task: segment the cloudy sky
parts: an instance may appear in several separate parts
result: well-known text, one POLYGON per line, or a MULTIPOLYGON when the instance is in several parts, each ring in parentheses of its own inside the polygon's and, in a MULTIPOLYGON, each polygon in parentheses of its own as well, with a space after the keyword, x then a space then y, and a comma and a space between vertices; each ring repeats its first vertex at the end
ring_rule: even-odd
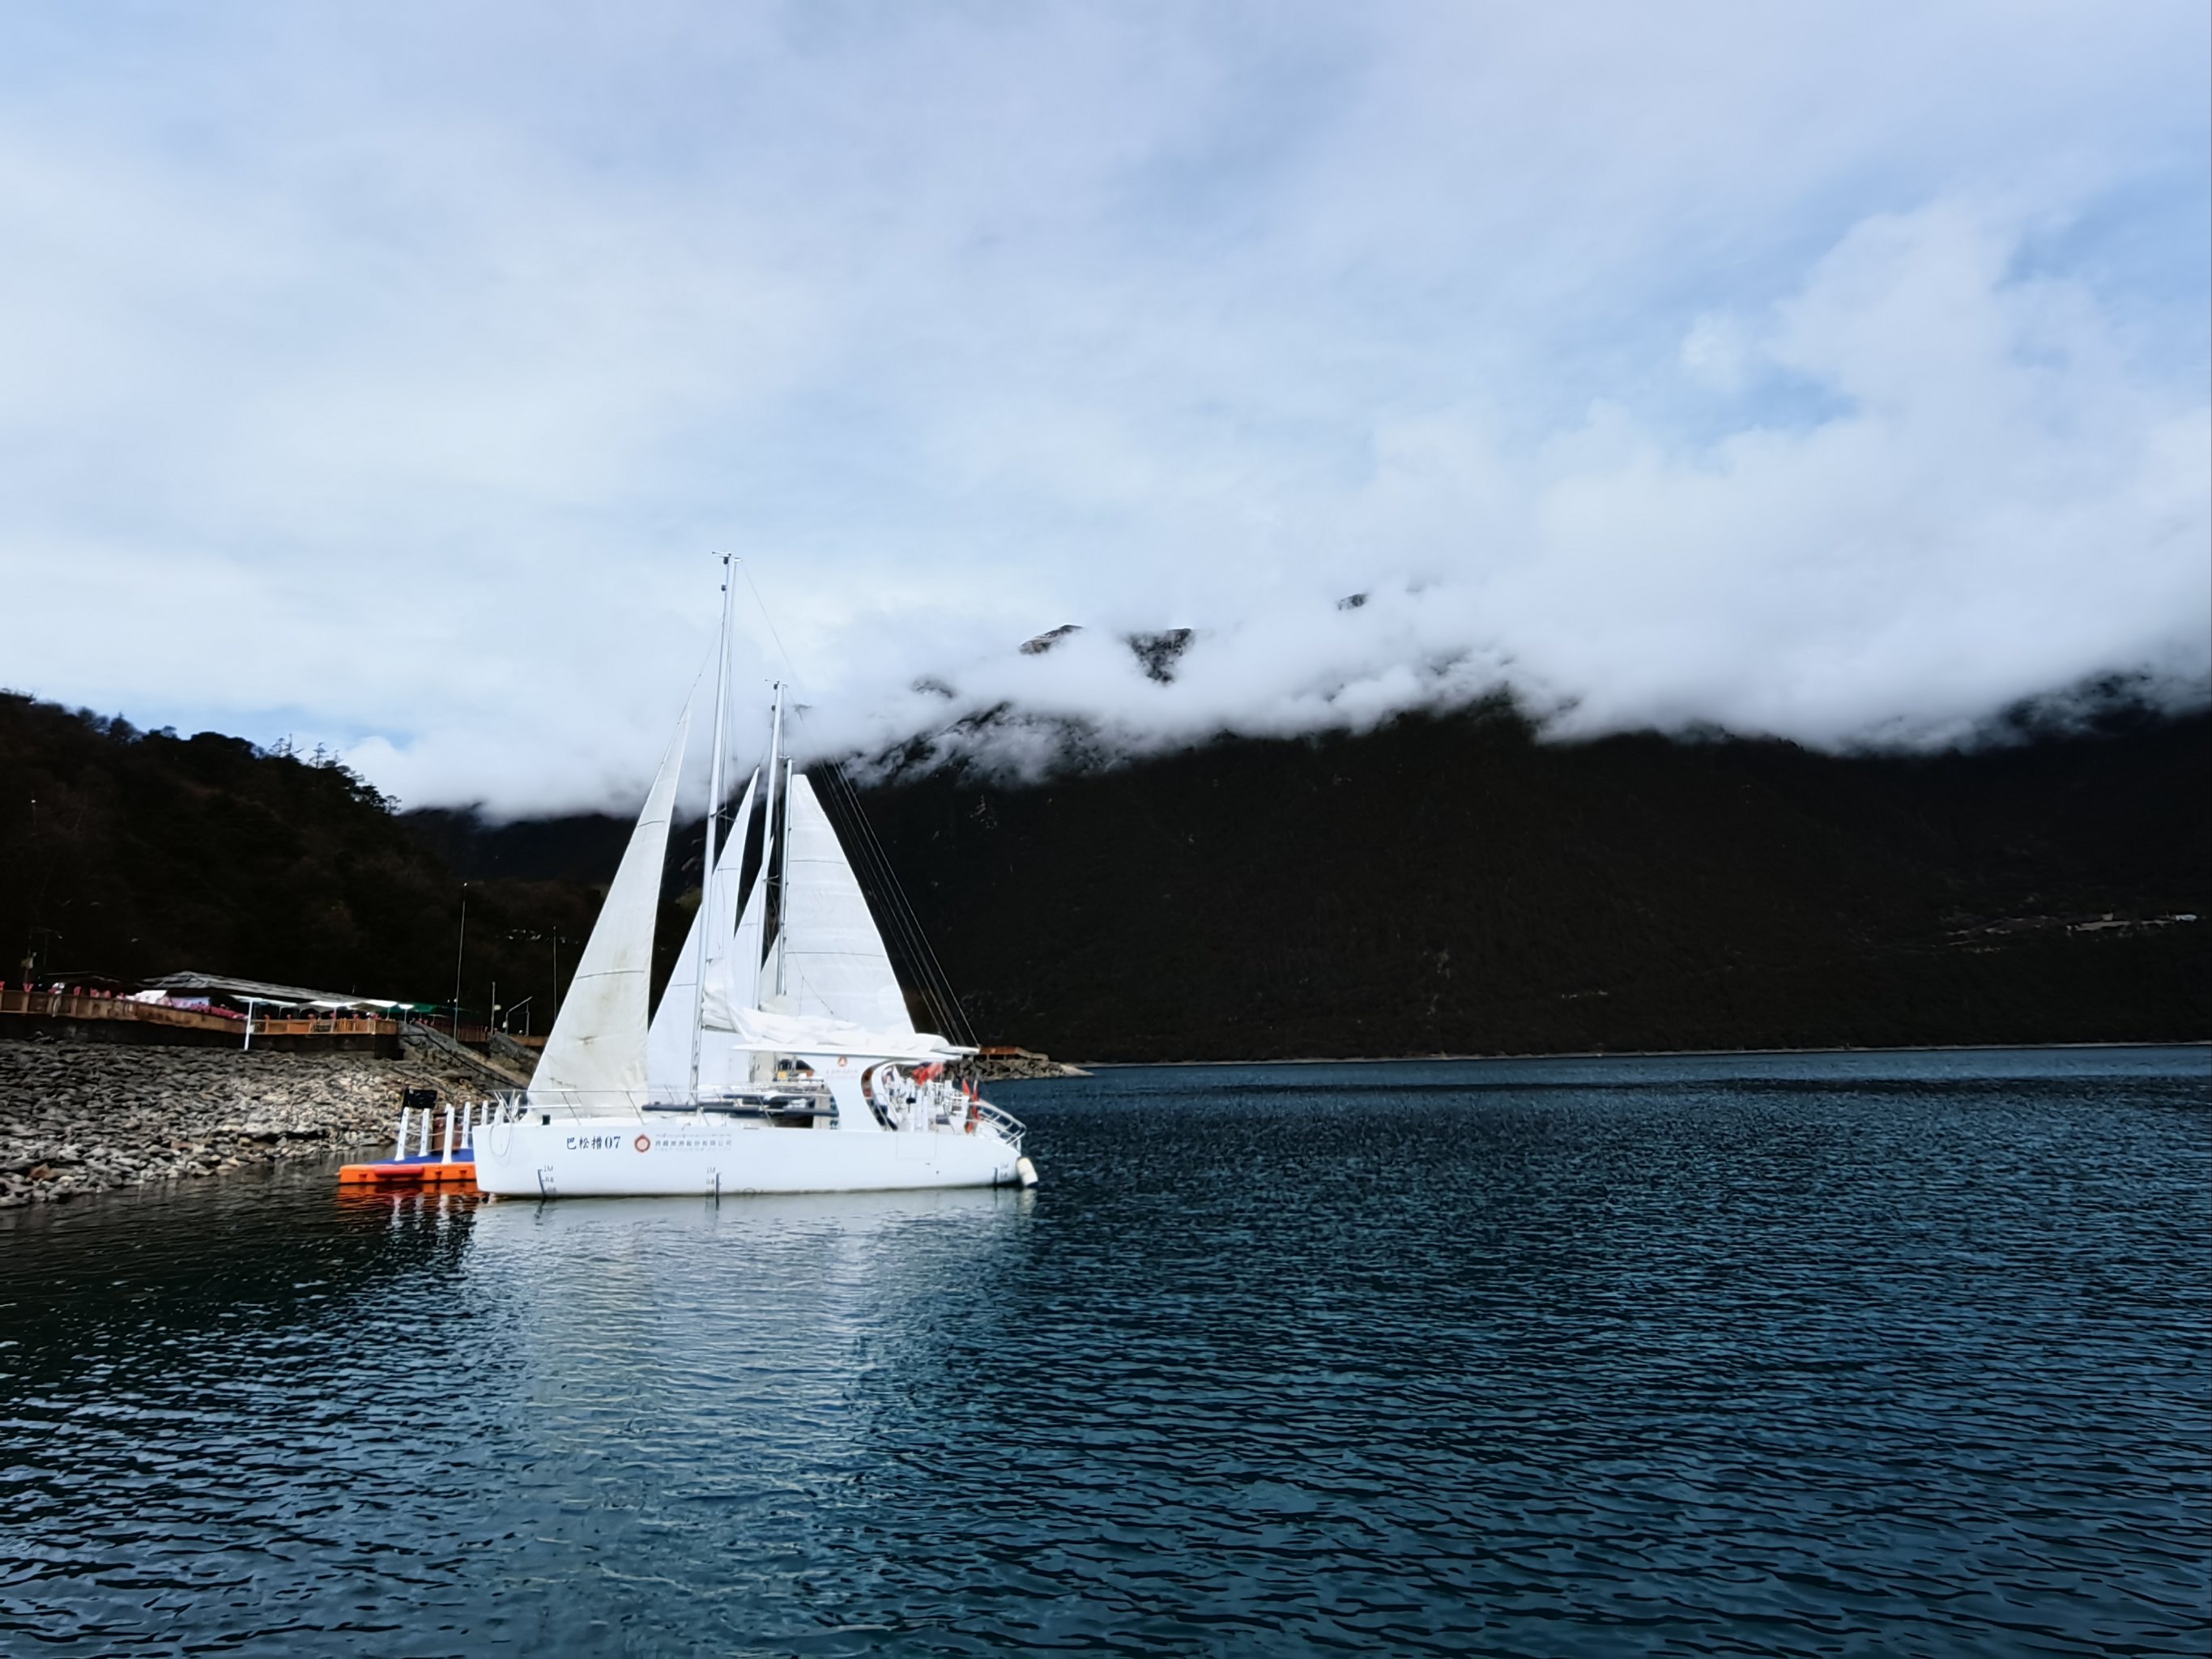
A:
POLYGON ((2008 701, 2120 670, 2196 695, 2212 664, 2209 11, 2201 3, 1802 4, 800 3, 76 4, 0 11, 0 684, 159 724, 325 742, 408 803, 477 799, 520 811, 634 797, 710 645, 718 548, 744 553, 775 632, 746 599, 741 676, 750 695, 788 659, 821 742, 877 741, 1001 702, 1093 720, 1133 743, 1353 723, 1507 683, 1571 731, 1715 724, 1827 744, 1942 741, 2008 701), (1120 636, 1179 626, 1196 632, 1172 684, 1146 678, 1120 636), (1067 622, 1085 630, 1037 656, 1013 647, 1067 622))

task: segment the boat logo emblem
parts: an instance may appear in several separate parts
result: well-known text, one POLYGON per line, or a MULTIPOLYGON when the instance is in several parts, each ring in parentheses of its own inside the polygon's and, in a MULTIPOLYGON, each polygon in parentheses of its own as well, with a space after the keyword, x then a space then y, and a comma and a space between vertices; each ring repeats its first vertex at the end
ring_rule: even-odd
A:
POLYGON ((644 1134, 639 1134, 633 1143, 635 1151, 642 1154, 648 1151, 652 1143, 650 1138, 644 1134))
POLYGON ((838 1065, 842 1069, 848 1065, 848 1057, 841 1055, 838 1060, 838 1065))

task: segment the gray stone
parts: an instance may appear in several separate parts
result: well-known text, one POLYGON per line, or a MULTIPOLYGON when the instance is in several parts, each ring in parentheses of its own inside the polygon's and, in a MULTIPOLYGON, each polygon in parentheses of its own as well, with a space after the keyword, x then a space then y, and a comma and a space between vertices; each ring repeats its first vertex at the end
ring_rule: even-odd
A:
POLYGON ((326 1157, 337 1148, 389 1146, 403 1087, 436 1087, 443 1104, 483 1101, 492 1089, 482 1066, 414 1048, 396 1061, 365 1055, 322 1055, 0 1040, 0 1208, 60 1200, 109 1188, 260 1164, 282 1158, 326 1157))

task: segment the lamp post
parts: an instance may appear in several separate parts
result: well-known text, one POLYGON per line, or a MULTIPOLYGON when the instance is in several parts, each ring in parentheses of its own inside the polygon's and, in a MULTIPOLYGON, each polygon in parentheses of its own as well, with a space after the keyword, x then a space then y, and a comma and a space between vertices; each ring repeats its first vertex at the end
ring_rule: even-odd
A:
POLYGON ((452 1034, 456 1042, 460 1042, 459 1030, 461 1006, 462 969, 465 951, 466 913, 466 881, 461 884, 459 923, 457 942, 455 989, 453 998, 452 1034))
POLYGON ((39 964, 42 960, 50 972, 53 945, 65 938, 58 929, 33 924, 27 931, 27 942, 22 969, 26 990, 39 975, 39 964), (45 941, 44 951, 39 945, 42 936, 45 941))

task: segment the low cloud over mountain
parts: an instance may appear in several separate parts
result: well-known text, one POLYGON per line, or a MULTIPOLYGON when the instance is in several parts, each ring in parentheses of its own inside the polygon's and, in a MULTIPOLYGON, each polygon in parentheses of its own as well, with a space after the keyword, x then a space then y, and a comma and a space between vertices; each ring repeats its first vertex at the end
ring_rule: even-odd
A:
POLYGON ((633 799, 709 646, 715 548, 742 550, 746 696, 795 676, 812 744, 875 752, 920 732, 1015 744, 1073 727, 1119 746, 1350 726, 1507 690, 1558 732, 1717 726, 1832 746, 1944 742, 2014 702, 2117 674, 2187 702, 2210 673, 2207 17, 2200 7, 2043 10, 1954 0, 1930 5, 1495 12, 1457 6, 1031 7, 995 13, 388 6, 341 29, 208 15, 120 34, 88 12, 2 24, 1 374, 0 681, 152 722, 325 742, 403 799, 530 811, 633 799))

